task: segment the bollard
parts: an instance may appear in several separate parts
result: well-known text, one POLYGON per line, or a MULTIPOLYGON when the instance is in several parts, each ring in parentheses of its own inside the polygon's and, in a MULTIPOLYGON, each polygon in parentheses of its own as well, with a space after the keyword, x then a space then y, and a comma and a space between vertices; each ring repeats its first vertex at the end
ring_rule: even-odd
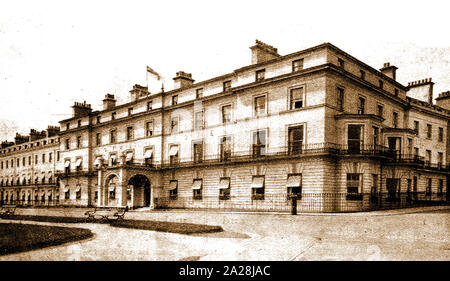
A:
POLYGON ((297 196, 293 195, 295 196, 291 196, 291 202, 292 200, 291 209, 291 213, 292 215, 296 215, 297 213, 297 196))

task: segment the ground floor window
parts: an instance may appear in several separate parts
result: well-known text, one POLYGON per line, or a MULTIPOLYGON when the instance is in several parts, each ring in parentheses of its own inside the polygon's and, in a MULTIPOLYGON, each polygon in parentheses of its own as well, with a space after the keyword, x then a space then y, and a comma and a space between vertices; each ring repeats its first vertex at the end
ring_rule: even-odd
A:
POLYGON ((431 196, 432 194, 432 178, 428 178, 427 181, 426 194, 424 195, 428 196, 431 196))
POLYGON ((193 187, 192 185, 193 193, 193 199, 197 200, 201 200, 202 198, 202 179, 194 179, 193 182, 193 187))
POLYGON ((109 192, 109 199, 115 199, 116 197, 116 193, 115 189, 110 189, 109 192))
POLYGON ((396 178, 388 178, 386 182, 387 187, 388 195, 387 199, 393 201, 397 200, 399 199, 400 185, 400 180, 396 178))
POLYGON ((221 177, 219 183, 219 200, 229 200, 230 198, 230 178, 228 177, 221 177))
POLYGON ((131 188, 127 188, 127 200, 130 201, 131 199, 131 188))
POLYGON ((252 181, 252 186, 251 184, 252 192, 252 200, 264 200, 265 186, 265 177, 263 176, 253 176, 252 181))
POLYGON ((362 199, 361 186, 361 174, 353 173, 348 173, 347 176, 347 197, 346 195, 347 200, 360 200, 362 199))
POLYGON ((176 180, 172 180, 170 181, 169 192, 169 199, 171 200, 175 200, 177 199, 178 191, 178 181, 176 180))
POLYGON ((412 181, 411 179, 407 179, 407 199, 410 200, 412 199, 412 195, 411 191, 412 185, 412 181))
POLYGON ((444 183, 443 179, 439 179, 438 194, 436 194, 440 197, 444 196, 443 195, 443 187, 444 183))
POLYGON ((301 198, 302 186, 302 175, 300 174, 288 174, 287 182, 286 187, 287 185, 287 191, 288 199, 290 199, 292 197, 297 197, 297 199, 300 199, 301 198))
POLYGON ((70 199, 70 190, 67 190, 65 193, 65 199, 70 199))

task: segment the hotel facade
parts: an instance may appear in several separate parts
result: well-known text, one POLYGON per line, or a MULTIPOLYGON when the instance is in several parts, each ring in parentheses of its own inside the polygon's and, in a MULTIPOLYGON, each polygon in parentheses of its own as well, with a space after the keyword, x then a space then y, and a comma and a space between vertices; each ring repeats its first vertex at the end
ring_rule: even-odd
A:
POLYGON ((450 92, 443 93, 433 102, 433 81, 429 78, 412 82, 405 86, 396 81, 396 67, 387 63, 378 71, 329 43, 286 55, 279 55, 276 48, 257 40, 251 51, 251 64, 224 75, 196 83, 191 74, 181 71, 176 74, 173 91, 150 93, 146 87, 135 85, 130 92, 130 102, 117 105, 114 94, 105 94, 102 110, 93 110, 89 104, 78 102, 74 103, 72 118, 60 121, 59 128, 51 127, 37 138, 17 135, 15 143, 3 142, 0 151, 0 184, 2 204, 16 202, 22 205, 104 206, 123 207, 225 209, 271 211, 290 211, 293 204, 299 211, 322 212, 358 211, 409 206, 425 202, 450 202, 448 180, 450 173, 447 163, 449 147, 450 92))

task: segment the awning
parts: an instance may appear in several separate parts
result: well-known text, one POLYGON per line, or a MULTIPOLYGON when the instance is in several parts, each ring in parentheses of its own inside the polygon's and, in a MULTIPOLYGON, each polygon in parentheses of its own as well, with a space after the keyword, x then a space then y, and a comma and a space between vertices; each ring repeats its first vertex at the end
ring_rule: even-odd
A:
POLYGON ((202 180, 198 179, 200 180, 194 180, 192 187, 193 190, 196 190, 201 189, 202 185, 202 180))
POLYGON ((149 149, 145 151, 144 158, 147 159, 152 157, 152 154, 153 150, 151 149, 149 149))
POLYGON ((115 191, 116 186, 114 185, 109 185, 109 186, 108 190, 111 191, 115 191))
POLYGON ((80 158, 79 158, 76 160, 75 167, 77 167, 81 166, 82 159, 80 158))
POLYGON ((224 178, 220 179, 220 180, 218 188, 219 186, 219 189, 228 189, 230 186, 230 179, 228 178, 224 178))
POLYGON ((127 152, 126 157, 126 161, 131 161, 133 158, 133 152, 127 152))
POLYGON ((70 190, 68 186, 64 186, 63 189, 64 194, 65 193, 69 191, 70 190))
POLYGON ((52 195, 52 190, 47 190, 47 195, 52 195))
POLYGON ((170 148, 169 155, 169 156, 173 156, 178 154, 178 146, 173 146, 170 148))
POLYGON ((263 188, 264 186, 264 178, 263 176, 253 177, 252 183, 251 187, 254 188, 263 188))
POLYGON ((77 185, 75 189, 75 192, 79 192, 81 189, 81 185, 77 185))
POLYGON ((70 160, 66 160, 65 163, 65 165, 64 165, 66 168, 70 166, 70 160))
POLYGON ((179 181, 170 181, 169 190, 173 190, 177 188, 178 182, 179 181))
POLYGON ((300 187, 301 185, 301 175, 290 175, 287 180, 287 182, 286 186, 289 187, 300 187))

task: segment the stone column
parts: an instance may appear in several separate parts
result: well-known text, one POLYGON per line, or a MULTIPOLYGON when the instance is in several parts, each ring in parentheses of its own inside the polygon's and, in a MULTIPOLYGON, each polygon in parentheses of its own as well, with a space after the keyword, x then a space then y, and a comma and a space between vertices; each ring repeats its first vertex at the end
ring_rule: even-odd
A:
POLYGON ((98 177, 97 182, 98 186, 97 189, 98 195, 97 202, 97 206, 102 206, 105 204, 104 199, 104 194, 102 193, 103 187, 103 181, 102 179, 103 173, 102 169, 99 169, 98 172, 98 177))
MULTIPOLYGON (((119 174, 119 180, 120 186, 115 188, 119 190, 117 190, 116 193, 117 196, 118 194, 118 205, 122 206, 123 207, 127 206, 127 181, 127 177, 126 173, 123 168, 121 168, 119 174)), ((123 162, 125 159, 125 158, 123 155, 122 158, 123 162)))

